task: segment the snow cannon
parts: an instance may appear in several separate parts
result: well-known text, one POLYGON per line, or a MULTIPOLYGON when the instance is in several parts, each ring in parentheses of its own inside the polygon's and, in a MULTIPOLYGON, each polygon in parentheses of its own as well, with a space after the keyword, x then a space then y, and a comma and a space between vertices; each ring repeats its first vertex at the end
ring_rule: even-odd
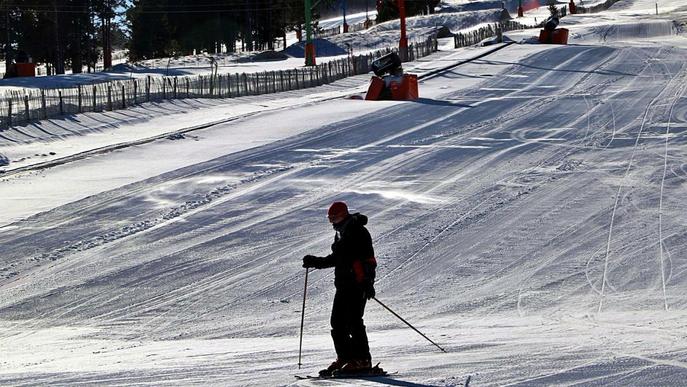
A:
POLYGON ((560 44, 567 45, 569 33, 569 30, 564 28, 556 28, 559 24, 559 18, 552 16, 545 21, 544 25, 544 29, 540 30, 539 41, 540 43, 551 44, 560 44))
POLYGON ((419 98, 418 87, 418 80, 417 75, 411 74, 404 74, 401 59, 397 53, 393 52, 379 58, 372 63, 371 68, 375 75, 373 76, 365 98, 367 100, 415 100, 419 98))

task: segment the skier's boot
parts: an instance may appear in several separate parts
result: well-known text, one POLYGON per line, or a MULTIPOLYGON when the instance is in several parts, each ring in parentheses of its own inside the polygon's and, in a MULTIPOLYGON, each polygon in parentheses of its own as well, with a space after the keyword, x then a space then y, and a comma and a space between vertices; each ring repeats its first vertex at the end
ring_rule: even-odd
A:
POLYGON ((352 360, 343 365, 340 369, 333 372, 334 375, 349 374, 364 374, 369 373, 372 368, 371 364, 371 360, 367 359, 358 359, 356 360, 352 360))
POLYGON ((333 362, 325 369, 319 371, 319 375, 322 376, 332 376, 334 373, 339 371, 343 366, 347 364, 347 363, 348 362, 338 358, 333 362))

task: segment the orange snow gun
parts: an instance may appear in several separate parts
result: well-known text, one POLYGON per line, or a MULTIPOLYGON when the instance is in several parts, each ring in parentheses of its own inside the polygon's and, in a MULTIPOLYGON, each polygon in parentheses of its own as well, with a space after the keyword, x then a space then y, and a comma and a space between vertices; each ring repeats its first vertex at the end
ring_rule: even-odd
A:
POLYGON ((559 44, 566 45, 568 41, 569 34, 569 30, 565 28, 557 28, 559 23, 559 18, 551 16, 546 20, 544 25, 544 29, 540 30, 539 41, 540 43, 551 44, 559 44))
POLYGON ((418 79, 417 75, 411 74, 404 74, 401 60, 397 53, 392 52, 374 61, 371 66, 372 71, 376 74, 372 77, 365 100, 415 100, 419 98, 418 85, 418 79))

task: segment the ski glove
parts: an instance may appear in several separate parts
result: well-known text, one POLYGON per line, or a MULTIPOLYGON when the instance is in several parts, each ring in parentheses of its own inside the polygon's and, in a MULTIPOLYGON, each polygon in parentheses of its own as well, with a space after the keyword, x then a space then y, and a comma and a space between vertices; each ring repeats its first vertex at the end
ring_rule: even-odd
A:
POLYGON ((363 285, 363 287, 364 297, 368 300, 374 298, 376 294, 373 284, 370 280, 363 285))
POLYGON ((311 255, 307 255, 303 257, 303 267, 306 268, 317 268, 320 266, 320 262, 321 258, 311 255))

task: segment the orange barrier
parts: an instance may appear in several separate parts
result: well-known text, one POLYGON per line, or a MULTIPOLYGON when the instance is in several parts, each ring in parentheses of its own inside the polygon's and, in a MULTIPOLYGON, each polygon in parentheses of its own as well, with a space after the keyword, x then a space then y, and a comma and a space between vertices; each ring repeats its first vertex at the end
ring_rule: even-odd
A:
POLYGON ((365 98, 365 100, 380 100, 381 95, 385 87, 384 81, 379 77, 373 76, 365 98))
POLYGON ((419 98, 418 81, 417 75, 413 74, 404 74, 400 80, 402 81, 398 82, 398 78, 392 79, 387 88, 385 80, 377 76, 373 76, 365 98, 367 100, 415 100, 419 98))
POLYGON ((568 44, 569 30, 565 28, 558 28, 552 31, 540 30, 539 41, 540 43, 551 44, 559 44, 566 45, 568 44))
POLYGON ((417 75, 411 74, 404 74, 401 83, 396 82, 392 82, 390 86, 392 98, 394 100, 415 100, 419 98, 418 88, 417 75))

